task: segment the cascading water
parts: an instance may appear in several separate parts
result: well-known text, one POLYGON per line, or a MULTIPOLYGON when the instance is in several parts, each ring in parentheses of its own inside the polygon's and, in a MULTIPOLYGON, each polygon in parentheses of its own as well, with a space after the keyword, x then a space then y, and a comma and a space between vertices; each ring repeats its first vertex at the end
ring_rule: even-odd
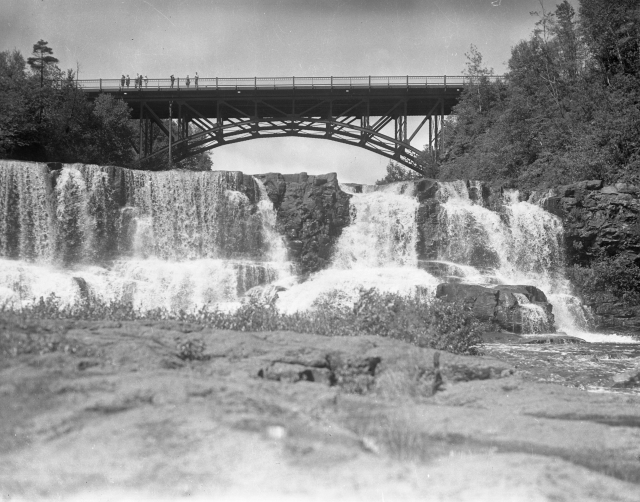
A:
POLYGON ((275 230, 275 212, 259 181, 237 172, 150 172, 82 165, 71 165, 51 174, 45 166, 19 162, 2 162, 0 169, 0 306, 17 307, 54 293, 66 304, 72 304, 87 295, 107 301, 127 301, 144 310, 161 307, 176 311, 237 301, 243 293, 254 286, 268 283, 289 274, 285 247, 275 230))
MULTIPOLYGON (((563 270, 562 221, 537 205, 521 200, 517 191, 506 191, 497 211, 483 206, 483 185, 476 182, 437 183, 436 201, 439 212, 429 238, 433 247, 432 260, 418 260, 418 251, 425 236, 418 233, 418 183, 401 182, 383 186, 361 186, 358 193, 347 185, 341 188, 350 193, 351 225, 344 229, 336 244, 330 266, 299 284, 291 272, 284 243, 276 228, 276 215, 262 182, 238 172, 150 172, 76 164, 51 173, 47 167, 32 163, 1 161, 0 166, 0 307, 17 308, 54 292, 65 305, 93 297, 106 301, 129 302, 142 310, 164 307, 172 311, 236 304, 245 293, 256 286, 275 283, 288 289, 279 293, 278 308, 285 313, 305 310, 324 297, 349 306, 362 287, 431 298, 439 282, 458 282, 491 286, 502 284, 534 285, 543 291, 554 308, 556 328, 592 341, 602 340, 588 331, 590 315, 573 293, 563 270)), ((519 308, 517 322, 524 331, 541 332, 546 313, 517 291, 512 295, 519 308)))
MULTIPOLYGON (((533 285, 543 291, 553 306, 556 326, 560 331, 589 340, 600 340, 599 336, 588 332, 590 321, 590 313, 572 292, 571 284, 564 274, 563 231, 561 220, 535 204, 520 200, 518 191, 504 191, 502 212, 492 211, 471 199, 466 183, 459 182, 440 183, 438 197, 441 202, 441 212, 438 221, 441 243, 438 250, 438 260, 468 266, 459 279, 463 282, 489 285, 504 284, 533 285)), ((519 301, 524 318, 522 323, 531 332, 535 332, 543 317, 540 307, 525 301, 519 301)), ((616 337, 616 341, 633 341, 625 337, 616 337)))
POLYGON ((356 297, 360 289, 376 288, 381 291, 408 295, 433 293, 438 282, 431 274, 417 268, 417 234, 416 211, 419 205, 411 190, 402 184, 395 184, 376 191, 353 195, 351 199, 351 225, 344 230, 337 243, 330 268, 317 273, 308 280, 279 295, 278 306, 282 311, 291 312, 310 309, 315 301, 327 294, 334 294, 333 301, 349 305, 356 297))

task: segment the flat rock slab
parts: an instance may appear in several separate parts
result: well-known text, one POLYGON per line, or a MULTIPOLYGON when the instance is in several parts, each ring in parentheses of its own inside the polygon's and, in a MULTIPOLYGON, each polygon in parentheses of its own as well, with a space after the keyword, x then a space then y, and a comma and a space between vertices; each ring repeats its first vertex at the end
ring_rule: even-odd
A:
POLYGON ((592 394, 563 386, 534 383, 510 364, 493 357, 467 357, 441 353, 439 368, 434 367, 434 351, 379 337, 324 337, 285 332, 246 333, 216 330, 173 322, 85 322, 0 319, 0 490, 11 500, 73 500, 100 499, 171 500, 186 497, 197 500, 354 500, 371 499, 400 500, 638 500, 640 488, 640 397, 635 395, 592 394), (443 381, 440 392, 431 392, 437 374, 443 381))

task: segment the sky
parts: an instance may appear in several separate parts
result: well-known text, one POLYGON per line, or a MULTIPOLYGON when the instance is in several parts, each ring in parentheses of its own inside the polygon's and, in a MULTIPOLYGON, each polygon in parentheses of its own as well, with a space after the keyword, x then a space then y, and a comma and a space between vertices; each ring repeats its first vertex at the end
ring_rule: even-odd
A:
MULTIPOLYGON (((465 55, 471 44, 476 45, 496 74, 504 73, 512 45, 529 36, 536 20, 529 12, 541 10, 540 0, 0 0, 0 50, 17 48, 27 57, 38 39, 46 39, 63 68, 79 69, 79 78, 117 78, 123 73, 144 73, 150 78, 193 75, 197 70, 200 77, 414 75, 461 75, 465 67, 465 55)), ((240 170, 246 173, 270 172, 319 174, 336 171, 341 182, 371 183, 384 176, 388 159, 360 148, 316 139, 274 138, 249 141, 214 149, 211 153, 215 169, 240 170)), ((544 0, 544 8, 551 11, 559 0, 544 0)), ((570 1, 577 8, 577 0, 570 1)))

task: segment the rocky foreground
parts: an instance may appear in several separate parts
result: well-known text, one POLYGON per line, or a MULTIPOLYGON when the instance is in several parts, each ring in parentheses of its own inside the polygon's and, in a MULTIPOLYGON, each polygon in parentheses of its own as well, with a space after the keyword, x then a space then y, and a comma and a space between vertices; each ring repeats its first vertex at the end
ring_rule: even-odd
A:
POLYGON ((553 361, 523 369, 497 359, 439 354, 390 339, 375 337, 331 338, 285 332, 246 333, 214 330, 172 322, 113 322, 31 321, 14 317, 0 321, 0 491, 4 500, 174 500, 179 498, 229 500, 386 500, 475 501, 479 500, 632 501, 640 500, 640 395, 628 393, 589 393, 569 386, 537 382, 542 374, 548 375, 553 361))

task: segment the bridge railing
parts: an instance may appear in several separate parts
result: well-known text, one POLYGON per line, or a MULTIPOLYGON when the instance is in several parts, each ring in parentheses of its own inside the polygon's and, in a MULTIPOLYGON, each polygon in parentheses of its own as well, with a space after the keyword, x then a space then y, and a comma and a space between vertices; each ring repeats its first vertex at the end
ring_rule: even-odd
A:
MULTIPOLYGON (((169 78, 155 79, 144 79, 139 87, 134 78, 129 80, 128 86, 126 79, 92 79, 78 80, 74 82, 78 87, 90 91, 124 91, 193 90, 253 90, 286 89, 365 89, 394 88, 463 87, 474 82, 478 78, 465 76, 446 76, 357 76, 335 77, 256 77, 235 78, 207 77, 194 78, 176 77, 173 81, 169 78)), ((490 81, 498 81, 504 77, 498 76, 485 77, 490 81)), ((70 84, 68 80, 54 81, 54 85, 70 84)))

